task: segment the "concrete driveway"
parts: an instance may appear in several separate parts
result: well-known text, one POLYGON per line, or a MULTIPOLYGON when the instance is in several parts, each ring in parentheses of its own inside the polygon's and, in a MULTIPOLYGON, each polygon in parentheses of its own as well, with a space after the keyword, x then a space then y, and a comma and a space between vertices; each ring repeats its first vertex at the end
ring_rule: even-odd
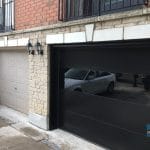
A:
POLYGON ((29 123, 28 120, 27 116, 10 108, 0 105, 0 150, 82 150, 107 150, 104 148, 89 142, 81 138, 75 136, 65 131, 59 129, 52 131, 45 131, 34 126, 29 123))
MULTIPOLYGON (((0 150, 50 150, 50 147, 47 145, 43 143, 39 140, 39 141, 34 140, 34 139, 27 135, 29 128, 27 131, 27 129, 23 132, 18 131, 14 126, 13 128, 13 123, 11 121, 1 118, 0 119, 0 150)), ((37 136, 39 133, 35 131, 32 131, 32 129, 30 129, 31 135, 33 132, 33 136, 37 136)))

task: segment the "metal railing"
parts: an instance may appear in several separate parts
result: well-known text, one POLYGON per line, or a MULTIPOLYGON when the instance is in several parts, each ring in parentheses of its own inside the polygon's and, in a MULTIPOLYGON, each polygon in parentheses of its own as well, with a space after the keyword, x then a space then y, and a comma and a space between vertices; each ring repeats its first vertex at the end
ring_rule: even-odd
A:
POLYGON ((14 0, 0 0, 0 32, 6 32, 10 31, 14 29, 14 0))
POLYGON ((78 19, 93 16, 99 16, 108 13, 110 13, 118 11, 122 11, 128 9, 132 9, 142 5, 147 4, 148 0, 59 0, 59 20, 65 21, 78 19))

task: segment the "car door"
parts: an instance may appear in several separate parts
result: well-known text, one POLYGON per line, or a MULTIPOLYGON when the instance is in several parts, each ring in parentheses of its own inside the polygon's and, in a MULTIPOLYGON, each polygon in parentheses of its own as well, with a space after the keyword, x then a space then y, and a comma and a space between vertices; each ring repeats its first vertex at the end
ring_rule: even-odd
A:
POLYGON ((91 71, 93 70, 89 71, 89 72, 86 77, 85 80, 84 84, 82 84, 82 89, 86 92, 91 93, 95 93, 97 91, 98 81, 96 75, 96 71, 91 71))
POLYGON ((108 72, 101 72, 99 76, 101 87, 101 91, 106 91, 111 81, 111 74, 108 72))

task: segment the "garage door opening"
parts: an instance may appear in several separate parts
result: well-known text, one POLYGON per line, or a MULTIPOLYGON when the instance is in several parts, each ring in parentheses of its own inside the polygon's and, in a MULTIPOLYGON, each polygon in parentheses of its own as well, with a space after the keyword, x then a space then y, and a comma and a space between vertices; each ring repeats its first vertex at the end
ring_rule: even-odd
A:
POLYGON ((90 44, 86 45, 82 44, 78 45, 73 45, 53 46, 51 58, 52 75, 51 80, 52 87, 51 90, 52 97, 51 110, 51 123, 53 128, 60 128, 97 143, 107 148, 117 150, 123 149, 126 150, 134 150, 132 149, 141 150, 141 149, 148 150, 150 147, 150 141, 148 129, 150 122, 150 67, 149 58, 150 54, 149 50, 148 41, 127 41, 125 42, 103 43, 90 44))

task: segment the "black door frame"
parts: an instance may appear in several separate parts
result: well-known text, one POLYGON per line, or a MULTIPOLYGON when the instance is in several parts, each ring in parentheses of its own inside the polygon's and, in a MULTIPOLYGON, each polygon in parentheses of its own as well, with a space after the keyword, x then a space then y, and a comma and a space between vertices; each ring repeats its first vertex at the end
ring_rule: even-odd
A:
MULTIPOLYGON (((75 46, 78 47, 85 46, 83 47, 90 46, 111 47, 115 47, 119 48, 123 47, 126 48, 131 47, 135 48, 136 47, 145 48, 149 47, 150 49, 150 39, 140 39, 136 40, 132 40, 116 41, 99 42, 87 43, 80 43, 74 44, 76 43, 70 44, 51 45, 49 45, 50 51, 50 65, 49 63, 50 69, 50 101, 49 105, 50 111, 50 119, 49 117, 50 130, 61 128, 61 126, 63 122, 63 111, 61 97, 61 90, 63 87, 63 71, 62 71, 60 66, 61 60, 61 58, 63 54, 63 49, 65 49, 65 47, 70 47, 70 48, 75 46)), ((145 60, 140 60, 143 61, 145 60)))
POLYGON ((50 77, 50 100, 49 104, 50 112, 49 111, 50 115, 50 117, 49 121, 50 119, 49 129, 52 130, 58 128, 59 128, 60 124, 60 105, 61 107, 60 100, 60 94, 61 96, 60 89, 60 71, 59 73, 60 67, 60 54, 59 49, 58 51, 56 47, 56 49, 51 46, 50 47, 50 77))

